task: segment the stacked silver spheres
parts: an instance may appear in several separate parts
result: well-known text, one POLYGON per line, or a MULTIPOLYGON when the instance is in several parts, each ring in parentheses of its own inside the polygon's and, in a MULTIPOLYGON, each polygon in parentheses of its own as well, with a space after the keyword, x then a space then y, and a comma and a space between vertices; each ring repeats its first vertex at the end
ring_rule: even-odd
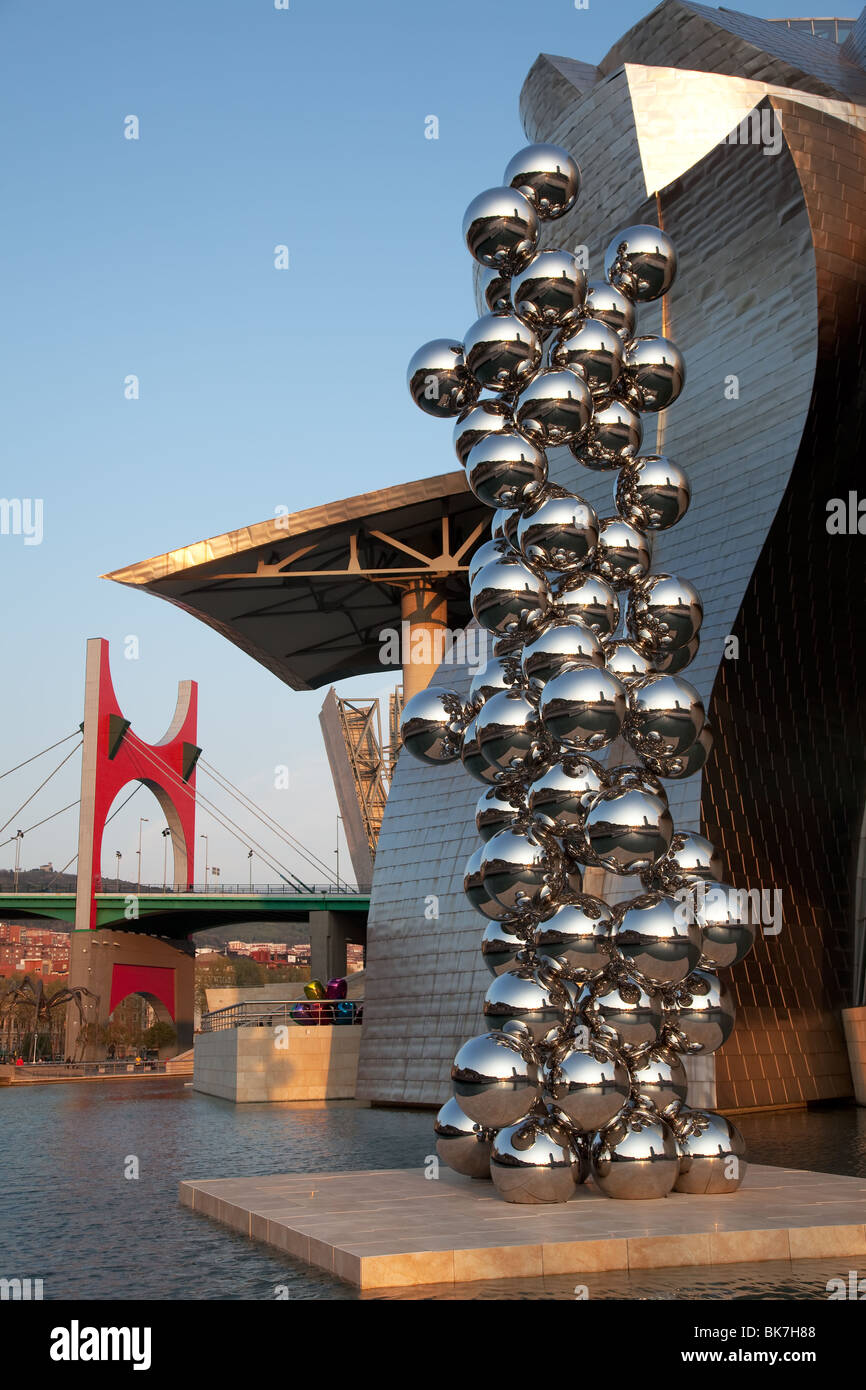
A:
POLYGON ((686 471, 668 457, 640 453, 643 415, 670 407, 683 389, 685 370, 680 350, 667 338, 635 334, 636 305, 663 297, 676 275, 676 252, 664 230, 639 224, 616 235, 605 254, 605 279, 591 282, 569 251, 538 249, 539 223, 567 214, 578 198, 581 172, 566 151, 548 144, 523 149, 506 167, 503 185, 480 194, 465 212, 464 232, 490 312, 471 325, 462 342, 438 339, 417 350, 407 371, 411 397, 430 415, 456 418, 453 443, 473 493, 494 511, 490 539, 475 552, 469 571, 473 617, 494 636, 494 656, 472 681, 468 699, 432 686, 408 701, 401 733, 407 752, 429 764, 461 761, 483 786, 475 815, 481 843, 466 865, 464 892, 486 922, 480 949, 493 978, 482 1009, 489 1030, 463 1044, 451 1069, 455 1092, 436 1117, 437 1151, 448 1166, 471 1177, 490 1177, 503 1197, 512 1202, 565 1202, 588 1175, 607 1196, 631 1198, 736 1190, 745 1170, 742 1139, 726 1117, 688 1107, 684 1056, 713 1052, 733 1028, 733 1002, 715 971, 740 960, 752 946, 755 928, 736 908, 737 896, 717 887, 720 858, 703 836, 675 830, 662 782, 698 773, 713 747, 700 694, 681 674, 698 650, 701 597, 687 578, 650 572, 653 535, 681 521, 690 503, 686 471), (586 500, 549 481, 546 448, 564 444, 585 467, 613 473, 615 513, 600 519, 586 500), (641 877, 644 893, 615 907, 582 890, 586 868, 641 877), (606 767, 596 757, 621 736, 634 752, 635 764, 606 767))

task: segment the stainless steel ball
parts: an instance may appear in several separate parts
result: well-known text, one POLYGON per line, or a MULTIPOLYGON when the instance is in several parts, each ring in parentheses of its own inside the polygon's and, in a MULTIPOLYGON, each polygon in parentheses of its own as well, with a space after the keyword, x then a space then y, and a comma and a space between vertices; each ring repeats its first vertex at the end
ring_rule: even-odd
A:
POLYGON ((578 1012, 595 1035, 619 1050, 624 1050, 628 1057, 647 1051, 658 1043, 664 1020, 662 999, 634 977, 622 976, 604 980, 584 989, 578 1001, 578 1012))
POLYGON ((638 1104, 653 1108, 660 1114, 670 1119, 675 1116, 686 1100, 688 1088, 688 1077, 680 1056, 672 1049, 659 1045, 633 1061, 630 1068, 632 1095, 638 1104))
POLYGON ((517 796, 512 788, 514 784, 498 784, 482 792, 476 806, 475 819, 477 830, 482 840, 486 841, 501 830, 511 826, 515 818, 523 809, 522 797, 517 796))
POLYGON ((584 312, 586 317, 597 319, 606 323, 625 339, 631 338, 634 333, 636 317, 634 303, 606 280, 589 282, 586 292, 584 312))
POLYGON ((673 833, 673 820, 665 799, 639 787, 620 788, 612 787, 597 794, 589 806, 584 824, 584 835, 595 860, 608 871, 618 875, 638 874, 659 860, 669 848, 673 833))
POLYGON ((491 784, 499 778, 495 769, 491 767, 481 755, 480 746, 478 742, 475 716, 469 722, 464 730, 460 755, 465 771, 476 780, 483 783, 491 784))
POLYGON ((538 235, 538 216, 535 208, 517 188, 503 186, 488 189, 477 195, 470 203, 463 218, 463 235, 471 255, 482 265, 496 268, 509 274, 520 268, 534 253, 538 235))
POLYGON ((564 1203, 573 1195, 579 1178, 579 1160, 570 1143, 570 1135, 564 1124, 552 1116, 531 1115, 515 1125, 504 1128, 497 1133, 491 1148, 490 1175, 499 1194, 508 1202, 537 1204, 564 1203))
POLYGON ((677 675, 692 662, 698 653, 700 645, 700 638, 696 636, 687 643, 674 649, 659 649, 651 652, 653 672, 660 674, 677 675))
POLYGON ((454 447, 461 464, 465 464, 471 449, 482 438, 490 434, 513 428, 514 423, 510 407, 498 399, 482 399, 461 413, 454 426, 453 437, 454 447))
POLYGON ((605 769, 591 759, 577 755, 565 755, 552 764, 548 769, 534 778, 527 788, 527 801, 530 813, 544 831, 558 837, 565 836, 582 827, 588 807, 595 794, 608 784, 605 769))
POLYGON ((482 859, 484 845, 480 845, 472 854, 466 864, 464 871, 463 884, 464 892, 471 906, 477 911, 490 920, 500 920, 509 916, 509 912, 493 895, 491 889, 484 884, 484 867, 482 859))
POLYGON ((520 190, 533 204, 541 220, 555 220, 571 210, 578 198, 580 187, 580 170, 576 162, 567 151, 555 145, 542 143, 527 146, 514 155, 507 165, 504 176, 505 183, 520 190))
POLYGON ((635 788, 651 793, 667 804, 667 795, 663 783, 642 764, 619 764, 606 767, 609 785, 620 790, 635 788))
POLYGON ((586 290, 586 274, 572 254, 561 250, 544 250, 537 253, 524 269, 514 276, 510 288, 513 311, 539 333, 544 334, 565 328, 577 322, 583 308, 586 290))
POLYGON ((435 339, 421 346, 412 356, 407 371, 407 382, 413 401, 428 414, 443 418, 458 415, 473 403, 478 394, 478 387, 469 372, 465 362, 463 344, 450 339, 435 339))
POLYGON ((478 572, 486 563, 503 558, 521 559, 521 553, 515 549, 505 539, 491 540, 484 541, 473 553, 467 568, 467 580, 470 586, 478 572))
POLYGON ((516 1040, 504 1034, 490 1031, 473 1038, 464 1043, 458 1052, 451 1073, 455 1098, 461 1110, 474 1122, 491 1129, 513 1124, 526 1115, 541 1097, 543 1088, 537 1064, 524 1053, 516 1040))
POLYGON ((654 412, 666 409, 676 401, 684 388, 686 377, 684 357, 676 345, 666 338, 647 335, 629 340, 626 344, 623 375, 630 390, 636 393, 635 400, 641 410, 654 412))
POLYGON ((490 1158, 493 1132, 468 1119, 453 1096, 439 1110, 434 1125, 436 1137, 436 1152, 443 1163, 453 1171, 474 1179, 490 1179, 490 1158))
POLYGON ((641 877, 646 889, 667 892, 706 880, 720 881, 723 873, 723 863, 721 854, 708 839, 694 831, 676 831, 667 854, 641 877))
POLYGON ((508 916, 500 921, 489 921, 483 933, 481 944, 481 955, 491 975, 495 977, 514 969, 524 962, 524 957, 528 963, 527 948, 528 919, 516 916, 508 916))
POLYGON ((542 358, 542 346, 540 338, 524 321, 511 314, 484 315, 472 325, 465 335, 464 348, 466 366, 479 387, 498 392, 512 393, 521 389, 537 371, 542 358))
POLYGON ((679 1154, 674 1131, 666 1120, 647 1109, 630 1105, 623 1109, 610 1125, 596 1134, 591 1142, 590 1157, 592 1179, 603 1194, 614 1199, 652 1199, 666 1197, 673 1189, 679 1173, 679 1154))
POLYGON ((491 313, 507 313, 513 310, 510 291, 511 281, 511 276, 496 267, 488 266, 480 266, 478 272, 478 287, 485 304, 491 313))
POLYGON ((551 592, 552 616, 561 621, 580 622, 590 628, 601 638, 612 635, 618 627, 620 616, 620 605, 616 592, 610 584, 599 576, 589 573, 580 573, 573 575, 565 574, 551 592))
POLYGON ((628 688, 631 683, 652 673, 652 666, 646 645, 638 641, 625 639, 612 640, 608 638, 603 644, 605 655, 605 665, 628 688))
POLYGON ((538 373, 523 390, 516 403, 514 410, 516 422, 525 435, 542 447, 570 444, 584 434, 592 415, 592 396, 583 378, 571 370, 552 368, 538 373))
POLYGON ((548 680, 572 666, 590 665, 600 668, 605 666, 605 655, 600 639, 591 629, 579 623, 552 623, 524 646, 521 662, 523 675, 530 686, 539 691, 548 680))
POLYGON ((545 617, 549 607, 550 597, 546 579, 522 561, 504 558, 487 564, 477 573, 470 591, 470 602, 474 616, 481 626, 499 634, 524 632, 545 617))
POLYGON ((607 247, 604 260, 605 276, 612 285, 633 301, 646 302, 654 300, 665 294, 673 283, 677 266, 676 252, 670 237, 658 227, 639 223, 616 234, 607 247))
POLYGON ((431 686, 412 697, 403 709, 400 728, 402 744, 412 757, 429 764, 439 764, 453 762, 460 757, 464 724, 462 702, 455 692, 436 686, 431 686))
POLYGON ((570 447, 575 457, 582 465, 598 471, 615 470, 627 465, 638 454, 643 436, 643 426, 638 412, 623 400, 613 399, 596 403, 594 414, 586 433, 570 447))
POLYGON ((471 681, 466 705, 477 713, 483 703, 494 694, 515 687, 522 680, 519 657, 495 656, 489 659, 482 668, 477 671, 471 681))
POLYGON ((626 705, 626 692, 620 681, 607 670, 590 665, 566 670, 546 683, 539 702, 539 713, 545 729, 566 748, 579 752, 591 753, 609 745, 621 731, 626 705))
POLYGON ((681 676, 653 675, 632 684, 628 692, 628 712, 623 732, 630 745, 639 754, 664 759, 684 755, 697 739, 705 723, 705 710, 699 692, 681 676))
POLYGON ((501 506, 517 506, 539 489, 547 476, 547 463, 543 451, 518 429, 513 428, 485 435, 472 447, 466 461, 466 477, 472 491, 484 505, 494 508, 501 506))
POLYGON ((494 512, 490 525, 490 532, 492 540, 502 540, 508 542, 513 548, 517 546, 517 533, 521 512, 509 507, 500 507, 494 512))
POLYGON ((696 967, 701 955, 701 930, 696 922, 690 922, 678 899, 657 893, 648 893, 620 905, 614 910, 611 937, 612 951, 628 971, 657 988, 682 982, 696 967))
POLYGON ((625 351, 622 339, 608 324, 596 319, 585 319, 577 326, 564 329, 551 348, 550 357, 552 365, 562 368, 569 368, 583 377, 594 398, 603 399, 610 395, 624 366, 625 351))
POLYGON ((696 741, 685 753, 663 758, 644 756, 643 760, 648 768, 658 776, 667 779, 679 779, 693 775, 702 769, 711 754, 713 743, 713 736, 709 725, 705 724, 700 732, 696 741))
POLYGON ((570 1011, 568 998, 556 976, 548 972, 527 965, 508 970, 497 976, 489 985, 482 1010, 490 1028, 500 1031, 509 1024, 515 1024, 525 1031, 533 1044, 541 1044, 553 1030, 561 1027, 570 1011))
POLYGON ((669 458, 653 454, 636 458, 622 469, 618 475, 614 489, 615 504, 621 517, 641 530, 654 532, 668 529, 682 519, 688 509, 691 497, 691 487, 685 470, 669 458))
POLYGON ((650 569, 652 557, 652 543, 650 538, 634 526, 618 517, 599 519, 598 546, 592 562, 593 570, 619 591, 630 588, 635 581, 645 577, 650 569))
POLYGON ((476 716, 476 732, 482 756, 491 766, 502 772, 509 771, 520 773, 532 766, 532 754, 537 747, 541 732, 536 708, 517 690, 499 692, 486 700, 476 716))
POLYGON ((761 923, 759 907, 750 897, 747 890, 739 890, 719 882, 700 882, 695 887, 695 917, 701 932, 703 958, 712 969, 727 968, 739 963, 752 950, 761 923))
POLYGON ((673 1122, 680 1153, 679 1175, 675 1187, 675 1191, 699 1195, 720 1195, 734 1192, 740 1187, 747 1171, 746 1146, 742 1135, 730 1119, 715 1112, 683 1107, 673 1122))
POLYGON ((529 562, 546 570, 574 571, 591 559, 598 540, 598 519, 592 507, 578 496, 545 496, 540 501, 531 503, 522 513, 517 531, 517 540, 520 550, 529 562))
POLYGON ((676 1049, 689 1055, 713 1052, 723 1045, 733 1030, 735 1018, 735 1006, 730 990, 714 973, 700 969, 694 971, 674 992, 673 1002, 666 1006, 665 1035, 676 1049))
POLYGON ((561 855, 554 845, 546 845, 533 830, 504 829, 483 844, 480 860, 484 886, 508 912, 518 913, 552 904, 561 882, 561 855))
POLYGON ((689 580, 667 574, 656 574, 649 576, 633 588, 629 598, 627 621, 629 632, 652 647, 667 651, 681 647, 688 643, 698 634, 703 618, 703 608, 700 594, 689 580))
POLYGON ((564 1050, 557 1050, 542 1068, 542 1076, 546 1092, 553 1103, 580 1132, 594 1132, 610 1123, 629 1099, 630 1081, 628 1069, 620 1056, 601 1042, 591 1040, 586 1047, 572 1046, 564 1050))
POLYGON ((567 978, 582 983, 598 980, 610 964, 610 930, 612 923, 611 910, 603 900, 588 894, 577 893, 536 924, 531 938, 537 960, 544 966, 552 966, 567 978))

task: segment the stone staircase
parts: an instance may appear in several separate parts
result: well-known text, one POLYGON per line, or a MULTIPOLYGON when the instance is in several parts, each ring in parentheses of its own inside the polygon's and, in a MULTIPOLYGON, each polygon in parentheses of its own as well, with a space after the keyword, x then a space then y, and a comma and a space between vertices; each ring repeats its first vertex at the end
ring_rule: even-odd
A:
POLYGON ((166 1075, 193 1075, 193 1048, 170 1059, 166 1063, 166 1075))

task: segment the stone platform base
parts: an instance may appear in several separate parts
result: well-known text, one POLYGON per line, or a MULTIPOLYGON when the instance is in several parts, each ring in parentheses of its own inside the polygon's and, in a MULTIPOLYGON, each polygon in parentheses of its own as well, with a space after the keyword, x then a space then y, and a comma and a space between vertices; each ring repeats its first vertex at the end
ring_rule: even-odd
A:
POLYGON ((770 1167, 750 1167, 739 1193, 719 1197, 676 1194, 656 1201, 612 1201, 589 1185, 577 1189, 574 1198, 563 1206, 517 1205, 504 1202, 488 1182, 469 1180, 442 1168, 437 1180, 427 1180, 419 1169, 186 1181, 179 1185, 182 1204, 365 1289, 513 1277, 720 1264, 783 1259, 866 1256, 866 1180, 770 1167))

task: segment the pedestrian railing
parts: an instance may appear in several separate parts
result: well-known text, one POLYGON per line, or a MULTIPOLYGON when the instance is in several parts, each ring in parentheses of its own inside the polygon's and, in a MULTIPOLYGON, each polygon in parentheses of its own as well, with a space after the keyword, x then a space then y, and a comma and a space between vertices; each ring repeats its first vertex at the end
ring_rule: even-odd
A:
POLYGON ((244 1027, 262 1027, 271 1028, 282 1025, 327 1026, 360 1024, 363 1019, 363 1000, 337 1000, 323 999, 313 1000, 305 998, 284 1001, 266 1002, 244 1002, 202 1014, 201 1033, 244 1027))

